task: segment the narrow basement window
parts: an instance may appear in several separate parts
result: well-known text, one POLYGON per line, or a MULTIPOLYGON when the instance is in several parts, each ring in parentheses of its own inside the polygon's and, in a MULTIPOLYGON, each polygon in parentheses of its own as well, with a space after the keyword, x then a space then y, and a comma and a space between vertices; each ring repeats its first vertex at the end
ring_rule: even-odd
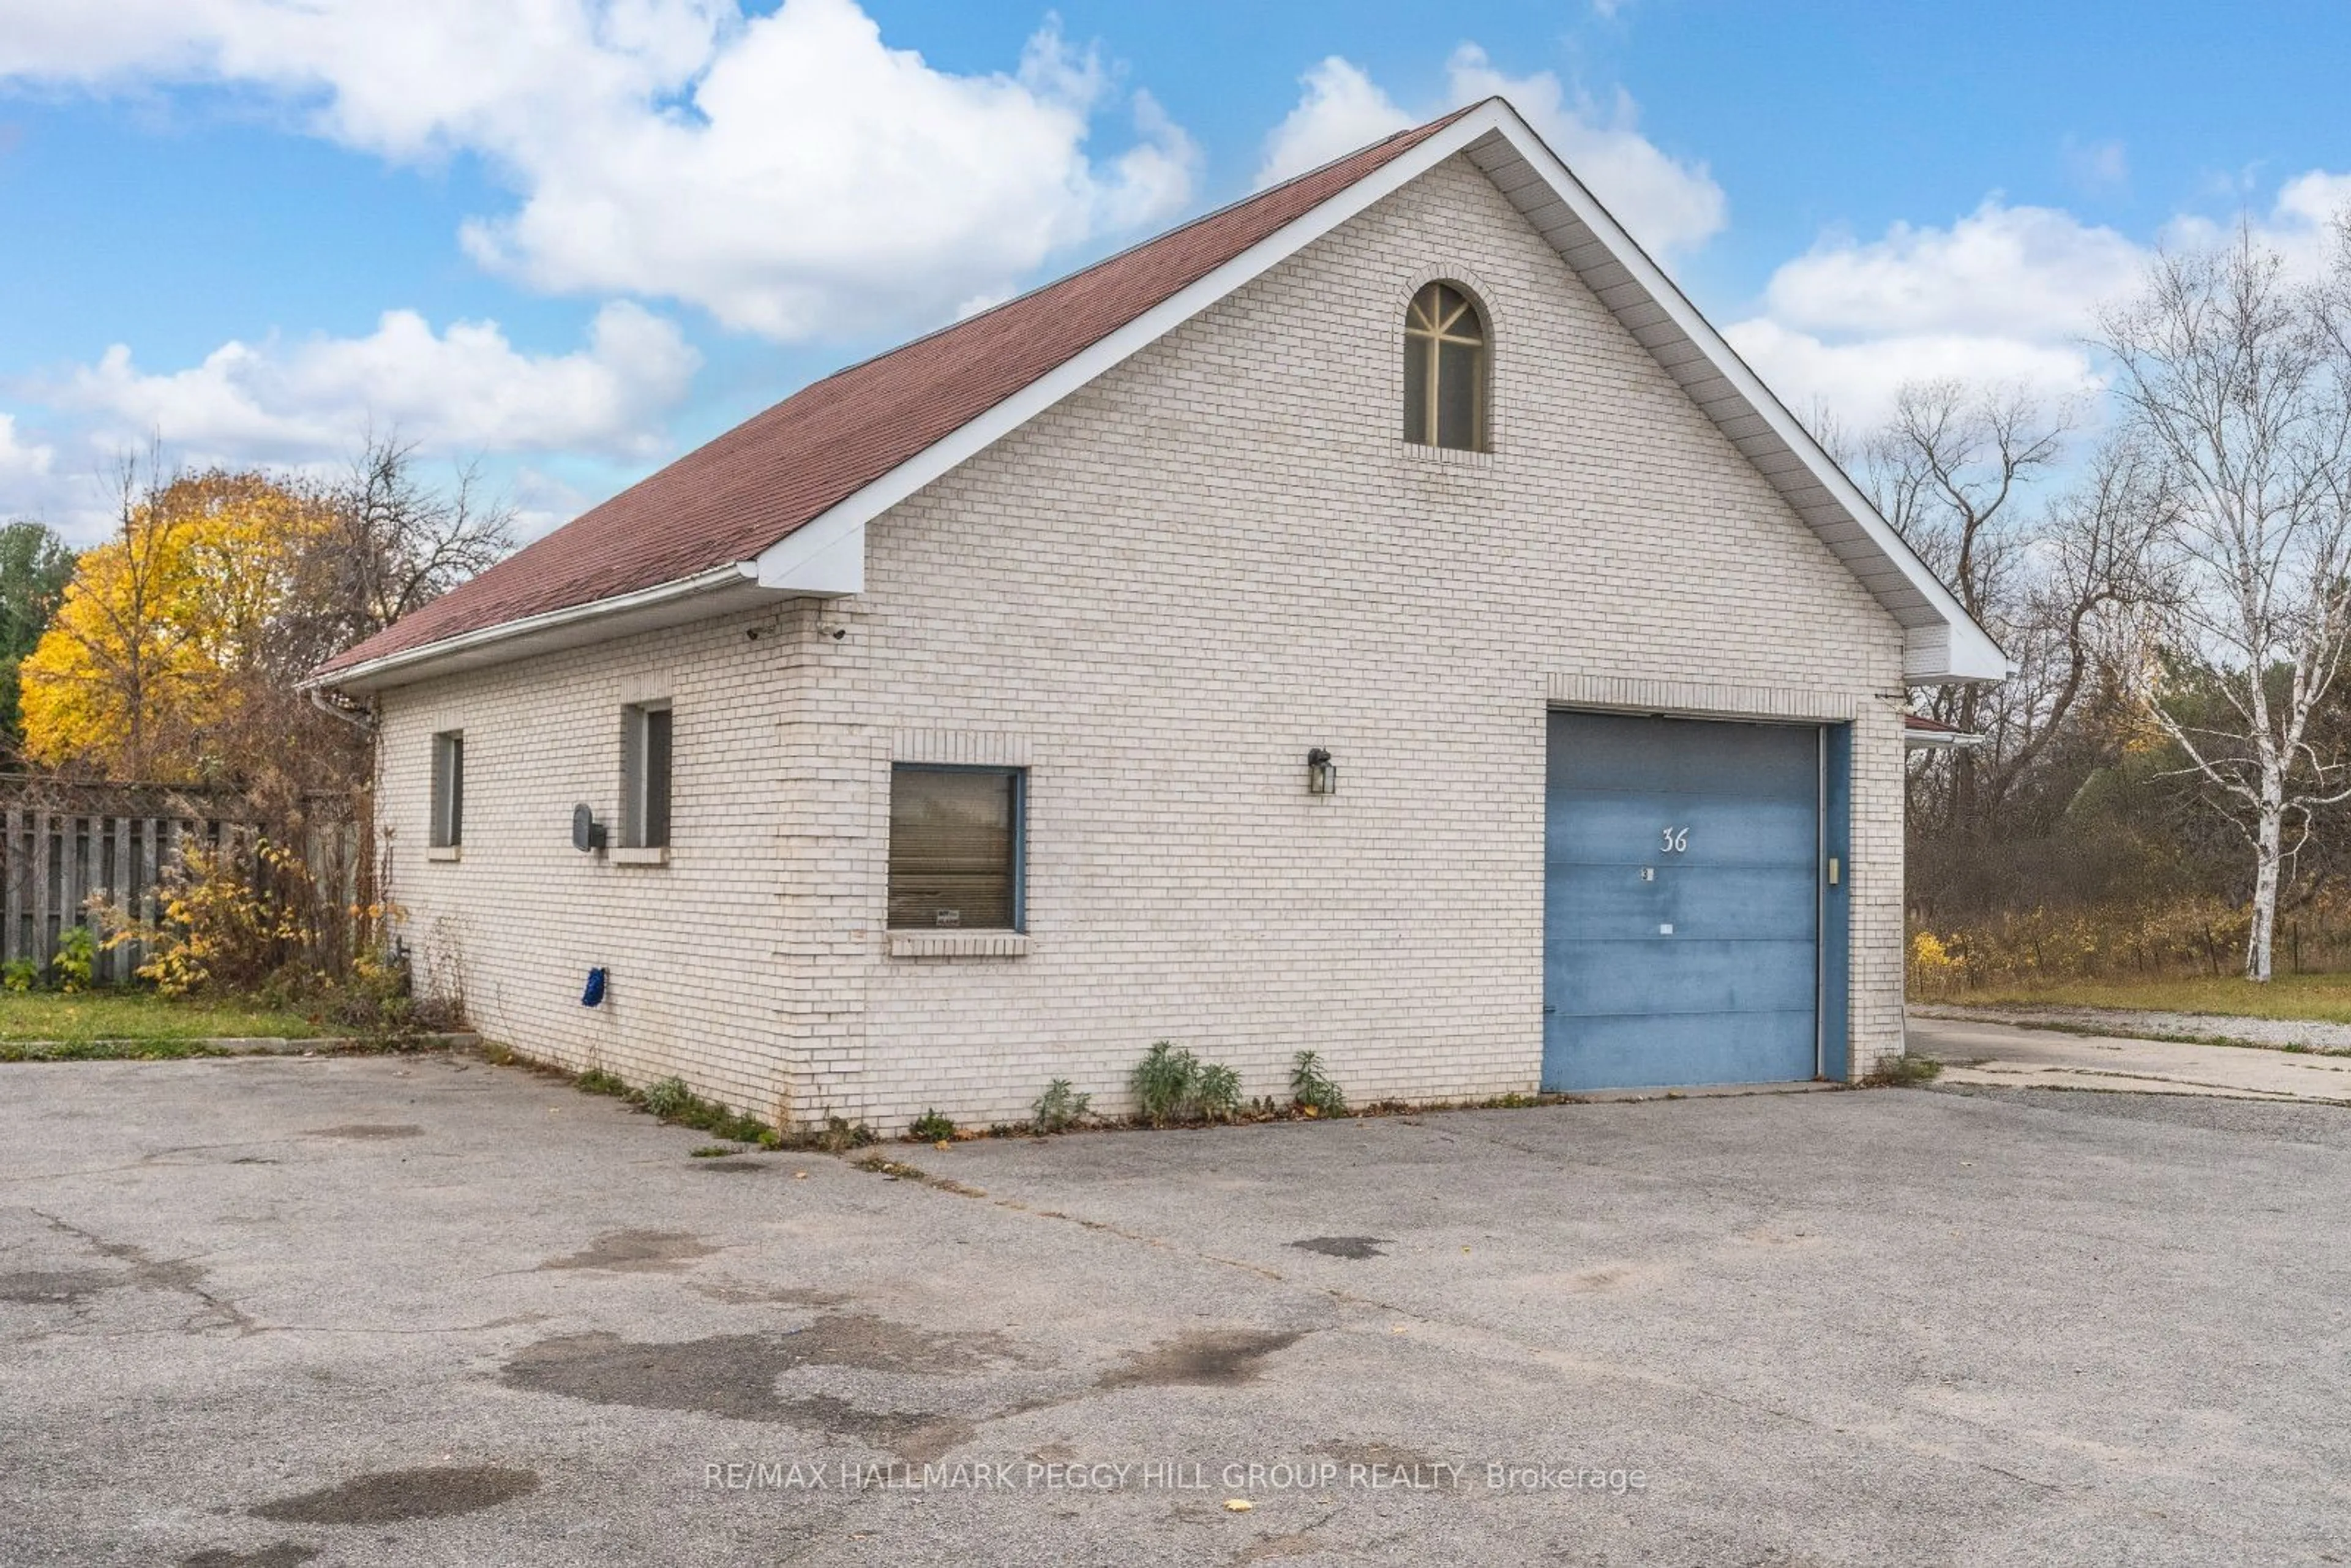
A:
POLYGON ((429 847, 455 849, 462 844, 464 787, 464 732, 447 731, 434 735, 429 847))
POLYGON ((888 923, 893 929, 1023 930, 1022 873, 1026 774, 1022 769, 901 764, 893 768, 889 857, 888 923))
POLYGON ((670 705, 665 701, 628 706, 623 712, 622 845, 631 848, 667 848, 670 843, 671 818, 673 715, 670 705))

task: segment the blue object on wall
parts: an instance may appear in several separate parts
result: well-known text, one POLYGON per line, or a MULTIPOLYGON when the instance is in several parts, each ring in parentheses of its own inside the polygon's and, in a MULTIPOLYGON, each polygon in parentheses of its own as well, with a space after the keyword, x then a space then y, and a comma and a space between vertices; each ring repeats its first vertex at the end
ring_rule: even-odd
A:
POLYGON ((1814 1077, 1822 916, 1823 733, 1822 727, 1560 712, 1549 716, 1544 948, 1545 1028, 1541 1087, 1551 1091, 1805 1080, 1814 1077))
POLYGON ((591 1008, 601 1005, 605 997, 607 987, 607 970, 601 966, 589 970, 580 1005, 591 1008))

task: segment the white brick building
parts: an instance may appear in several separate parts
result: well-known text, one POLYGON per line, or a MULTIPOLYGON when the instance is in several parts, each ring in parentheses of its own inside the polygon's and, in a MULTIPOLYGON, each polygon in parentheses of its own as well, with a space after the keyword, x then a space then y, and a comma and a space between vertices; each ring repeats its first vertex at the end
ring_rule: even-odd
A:
POLYGON ((340 659, 317 677, 378 707, 384 864, 426 983, 460 988, 475 1027, 530 1056, 642 1082, 674 1072, 705 1095, 796 1123, 835 1113, 893 1127, 934 1105, 967 1124, 1017 1119, 1054 1076, 1117 1108, 1134 1059, 1162 1038, 1239 1069, 1247 1093, 1285 1094, 1292 1054, 1316 1049, 1353 1100, 1429 1100, 1611 1082, 1858 1074, 1901 1047, 1902 713, 1906 681, 1998 678, 2001 656, 1782 408, 1502 101, 1400 136, 796 395, 340 659), (1454 309, 1451 350, 1406 331, 1414 301, 1454 309), (590 807, 605 845, 574 849, 573 806, 590 807), (1327 751, 1337 788, 1316 793, 1308 754, 1327 751))

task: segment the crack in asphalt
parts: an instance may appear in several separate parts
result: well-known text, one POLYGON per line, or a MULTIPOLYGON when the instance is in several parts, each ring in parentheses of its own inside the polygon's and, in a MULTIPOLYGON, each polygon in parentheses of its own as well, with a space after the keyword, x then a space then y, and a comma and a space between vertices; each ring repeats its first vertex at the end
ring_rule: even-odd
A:
POLYGON ((74 1237, 103 1256, 131 1266, 131 1273, 120 1284, 188 1295, 200 1301, 217 1321, 213 1326, 233 1328, 242 1334, 256 1332, 264 1327, 233 1302, 204 1289, 201 1282, 206 1271, 194 1261, 204 1253, 179 1259, 156 1259, 148 1249, 132 1243, 114 1241, 41 1210, 28 1210, 58 1231, 74 1237))

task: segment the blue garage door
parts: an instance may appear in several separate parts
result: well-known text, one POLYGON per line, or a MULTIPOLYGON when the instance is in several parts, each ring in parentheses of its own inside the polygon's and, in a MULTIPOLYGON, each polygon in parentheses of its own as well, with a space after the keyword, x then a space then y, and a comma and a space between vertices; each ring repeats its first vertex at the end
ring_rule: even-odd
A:
POLYGON ((1548 737, 1544 1088, 1560 1090, 1800 1080, 1815 1074, 1823 731, 1818 728, 1552 712, 1548 737))

